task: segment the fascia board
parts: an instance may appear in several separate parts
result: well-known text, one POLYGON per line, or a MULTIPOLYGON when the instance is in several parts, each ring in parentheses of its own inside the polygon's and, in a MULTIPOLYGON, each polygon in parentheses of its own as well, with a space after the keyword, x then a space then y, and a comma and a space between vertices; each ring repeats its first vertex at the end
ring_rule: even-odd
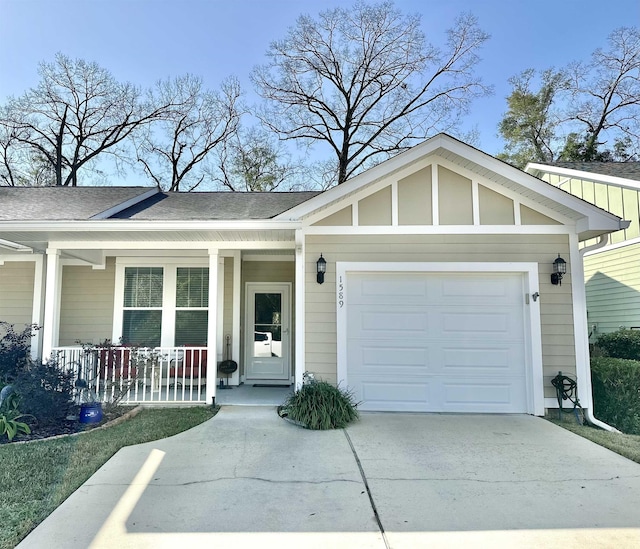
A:
POLYGON ((11 231, 77 231, 94 232, 105 231, 118 232, 192 230, 215 230, 219 231, 230 230, 290 230, 301 228, 301 223, 295 221, 271 220, 235 220, 231 221, 221 220, 158 221, 124 220, 67 221, 30 221, 26 222, 0 221, 0 231, 6 230, 11 231))
POLYGON ((156 187, 151 189, 115 206, 93 216, 89 219, 96 220, 100 220, 107 219, 116 214, 124 210, 160 193, 160 190, 156 187))
POLYGON ((550 173, 561 176, 578 179, 582 179, 615 186, 629 188, 636 190, 640 190, 640 181, 624 178, 612 176, 586 171, 547 165, 536 163, 528 163, 525 168, 525 172, 533 175, 533 172, 539 172, 550 173))

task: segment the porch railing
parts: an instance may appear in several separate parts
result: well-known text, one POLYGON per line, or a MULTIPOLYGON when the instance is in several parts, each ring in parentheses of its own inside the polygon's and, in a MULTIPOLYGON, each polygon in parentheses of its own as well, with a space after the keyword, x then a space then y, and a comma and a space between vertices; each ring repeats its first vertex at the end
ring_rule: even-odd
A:
POLYGON ((117 401, 126 404, 150 402, 206 402, 207 347, 164 347, 146 348, 122 346, 112 346, 80 347, 54 347, 52 355, 59 367, 66 371, 72 371, 77 380, 76 386, 82 388, 98 400, 105 402, 117 401))

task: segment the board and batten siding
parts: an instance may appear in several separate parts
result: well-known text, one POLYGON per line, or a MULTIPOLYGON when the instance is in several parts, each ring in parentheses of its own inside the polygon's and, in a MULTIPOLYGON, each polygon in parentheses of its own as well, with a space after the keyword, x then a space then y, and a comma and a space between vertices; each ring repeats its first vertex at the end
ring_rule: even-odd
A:
MULTIPOLYGON (((573 178, 569 180, 565 177, 546 173, 542 179, 580 198, 631 222, 628 228, 610 234, 611 243, 614 244, 640 237, 640 191, 633 189, 598 182, 587 179, 573 178)), ((590 245, 596 241, 587 241, 584 245, 590 245)))
POLYGON ((35 276, 35 262, 31 261, 6 261, 0 268, 0 288, 2 288, 2 295, 0 299, 0 320, 15 325, 16 331, 20 331, 24 326, 32 323, 34 282, 35 276))
POLYGON ((59 344, 63 346, 74 345, 78 342, 96 344, 112 337, 113 325, 115 277, 115 262, 114 258, 108 258, 105 269, 93 269, 89 266, 74 266, 64 265, 62 272, 62 284, 60 314, 59 344))
POLYGON ((545 397, 555 397, 550 381, 560 370, 575 375, 576 370, 571 275, 568 262, 568 272, 560 286, 553 286, 550 281, 553 260, 558 253, 569 259, 569 243, 567 235, 330 235, 308 235, 305 248, 306 300, 305 368, 330 382, 337 382, 336 285, 336 262, 535 262, 539 264, 542 345, 545 397), (321 252, 328 263, 324 285, 316 284, 316 262, 321 252))
POLYGON ((622 327, 640 329, 640 244, 636 243, 586 256, 584 260, 588 323, 592 342, 600 334, 616 331, 622 327))

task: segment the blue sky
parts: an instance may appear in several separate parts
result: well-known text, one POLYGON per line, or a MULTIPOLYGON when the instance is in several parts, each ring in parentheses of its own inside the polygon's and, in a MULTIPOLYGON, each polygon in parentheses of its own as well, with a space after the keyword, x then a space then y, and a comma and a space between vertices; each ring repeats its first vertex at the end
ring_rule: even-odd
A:
MULTIPOLYGON (((10 94, 18 95, 38 82, 37 65, 42 60, 52 60, 56 52, 96 62, 113 73, 116 78, 147 87, 159 79, 189 72, 201 76, 207 85, 215 89, 227 75, 237 75, 247 92, 252 91, 248 76, 253 66, 262 62, 269 43, 284 36, 299 14, 306 13, 313 15, 326 8, 353 5, 352 1, 329 0, 0 0, 0 103, 10 94)), ((396 7, 406 13, 421 13, 425 34, 434 44, 443 44, 445 31, 462 11, 477 15, 481 27, 492 36, 481 52, 483 60, 478 68, 485 82, 495 87, 494 97, 476 101, 466 121, 467 127, 477 127, 480 133, 479 147, 492 155, 503 149, 496 127, 505 109, 505 98, 509 92, 508 78, 527 68, 559 67, 574 59, 586 59, 595 48, 605 46, 607 34, 619 26, 640 26, 640 1, 631 0, 395 0, 396 7)))

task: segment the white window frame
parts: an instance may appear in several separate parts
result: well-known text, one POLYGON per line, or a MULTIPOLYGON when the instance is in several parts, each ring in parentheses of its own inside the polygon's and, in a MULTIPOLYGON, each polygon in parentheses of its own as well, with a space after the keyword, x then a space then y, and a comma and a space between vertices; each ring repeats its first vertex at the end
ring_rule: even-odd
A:
MULTIPOLYGON (((116 258, 116 263, 112 341, 118 344, 122 336, 123 322, 123 313, 125 309, 132 309, 124 306, 124 276, 126 267, 157 267, 163 269, 162 321, 160 347, 174 347, 176 310, 208 310, 208 308, 190 308, 176 307, 177 267, 204 267, 209 268, 209 258, 116 258)), ((209 288, 209 306, 211 306, 211 288, 209 288)))

